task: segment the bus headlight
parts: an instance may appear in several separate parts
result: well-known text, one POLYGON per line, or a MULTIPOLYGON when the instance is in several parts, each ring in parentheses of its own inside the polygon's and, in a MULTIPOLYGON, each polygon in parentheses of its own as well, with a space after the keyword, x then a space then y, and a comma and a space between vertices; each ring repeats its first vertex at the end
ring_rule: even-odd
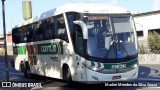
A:
POLYGON ((91 70, 95 71, 99 71, 104 70, 102 68, 98 67, 90 67, 91 70))
POLYGON ((134 68, 138 67, 138 64, 137 63, 133 65, 132 68, 134 68))
POLYGON ((104 69, 102 67, 94 66, 87 65, 84 63, 81 64, 85 65, 83 66, 91 70, 96 71, 100 71, 104 69))

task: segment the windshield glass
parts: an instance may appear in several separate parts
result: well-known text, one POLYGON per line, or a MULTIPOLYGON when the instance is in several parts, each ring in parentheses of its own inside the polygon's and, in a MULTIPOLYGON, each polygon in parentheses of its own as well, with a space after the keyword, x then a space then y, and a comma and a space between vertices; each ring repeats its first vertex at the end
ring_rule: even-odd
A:
POLYGON ((87 50, 89 56, 100 58, 111 59, 123 58, 137 54, 136 46, 134 36, 133 29, 130 20, 130 16, 115 16, 99 15, 87 15, 89 16, 84 16, 84 22, 86 23, 88 30, 87 50))

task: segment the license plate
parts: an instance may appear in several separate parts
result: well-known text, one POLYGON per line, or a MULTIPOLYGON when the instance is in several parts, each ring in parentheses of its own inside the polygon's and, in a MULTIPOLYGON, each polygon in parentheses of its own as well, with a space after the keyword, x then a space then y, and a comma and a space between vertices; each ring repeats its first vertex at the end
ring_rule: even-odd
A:
POLYGON ((113 76, 112 79, 113 80, 121 79, 121 76, 113 76))

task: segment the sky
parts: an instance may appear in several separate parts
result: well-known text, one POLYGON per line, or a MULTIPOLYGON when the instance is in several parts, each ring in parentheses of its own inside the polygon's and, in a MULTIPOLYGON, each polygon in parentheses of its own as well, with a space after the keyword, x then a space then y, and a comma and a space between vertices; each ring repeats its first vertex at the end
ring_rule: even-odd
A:
MULTIPOLYGON (((6 31, 7 33, 11 31, 12 27, 13 27, 19 23, 24 21, 22 11, 22 1, 24 0, 5 0, 5 11, 6 27, 6 31)), ((39 14, 52 9, 57 7, 66 3, 75 2, 99 2, 108 3, 112 3, 112 0, 29 0, 32 1, 32 17, 37 16, 35 15, 39 15, 39 14)), ((133 12, 145 12, 152 11, 153 9, 153 5, 152 0, 117 0, 117 3, 118 5, 128 9, 129 10, 133 12)), ((3 26, 2 11, 2 7, 1 0, 0 1, 0 35, 3 34, 3 26)))

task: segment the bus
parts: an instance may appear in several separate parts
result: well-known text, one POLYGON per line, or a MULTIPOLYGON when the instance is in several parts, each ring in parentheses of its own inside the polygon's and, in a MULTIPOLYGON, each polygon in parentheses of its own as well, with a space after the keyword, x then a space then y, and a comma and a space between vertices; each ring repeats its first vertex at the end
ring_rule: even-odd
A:
POLYGON ((37 16, 32 18, 17 25, 12 29, 12 33, 14 58, 14 66, 16 70, 22 71, 25 77, 31 78, 33 74, 49 77, 65 80, 68 84, 74 81, 90 84, 91 83, 96 83, 112 81, 125 81, 135 79, 137 78, 139 65, 138 61, 137 40, 136 31, 133 18, 131 12, 124 8, 116 5, 104 3, 69 3, 43 13, 37 16))

